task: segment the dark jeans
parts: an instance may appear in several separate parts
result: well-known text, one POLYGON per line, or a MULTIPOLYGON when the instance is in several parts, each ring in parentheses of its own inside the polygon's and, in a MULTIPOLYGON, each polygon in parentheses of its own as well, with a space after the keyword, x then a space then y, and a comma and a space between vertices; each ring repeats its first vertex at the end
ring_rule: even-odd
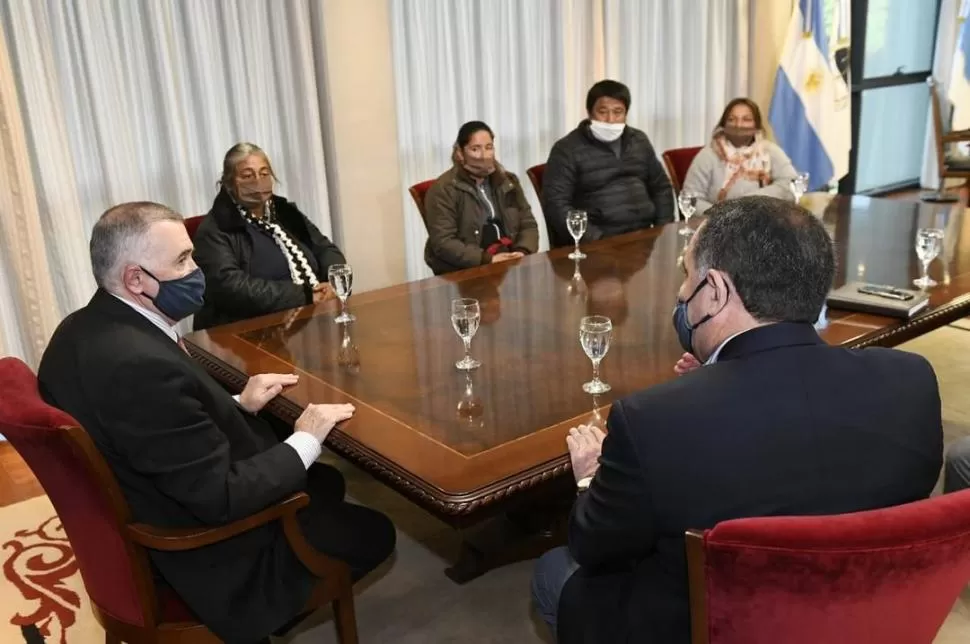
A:
POLYGON ((563 546, 548 551, 537 560, 532 581, 532 594, 533 602, 540 616, 549 626, 554 638, 556 634, 559 599, 566 583, 579 566, 572 558, 567 547, 563 546))
POLYGON ((970 488, 970 437, 964 437, 952 445, 946 453, 944 471, 944 492, 954 492, 970 488))
POLYGON ((310 497, 310 504, 298 514, 298 518, 307 541, 320 552, 348 563, 352 570, 354 581, 358 580, 386 560, 394 550, 396 539, 395 527, 386 516, 376 510, 344 501, 345 482, 339 471, 329 465, 315 462, 307 472, 307 492, 310 497))

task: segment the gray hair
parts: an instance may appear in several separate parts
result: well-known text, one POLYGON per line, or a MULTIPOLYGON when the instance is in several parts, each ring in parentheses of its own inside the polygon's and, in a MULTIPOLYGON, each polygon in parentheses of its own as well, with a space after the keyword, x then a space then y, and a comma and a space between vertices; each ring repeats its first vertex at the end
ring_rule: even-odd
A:
POLYGON ((236 170, 236 166, 248 157, 252 155, 259 155, 264 159, 269 169, 274 181, 278 181, 267 154, 260 147, 255 144, 247 142, 241 142, 232 146, 224 156, 222 176, 218 183, 224 188, 231 192, 233 188, 236 170))
POLYGON ((711 269, 720 270, 729 276, 746 310, 759 321, 815 322, 833 282, 835 271, 834 244, 821 222, 809 211, 793 203, 766 196, 751 196, 718 203, 707 212, 707 220, 698 232, 694 248, 696 270, 701 276, 711 269))
POLYGON ((89 246, 93 273, 96 284, 106 290, 116 290, 120 288, 118 269, 123 264, 135 261, 145 252, 147 245, 147 232, 152 224, 161 221, 183 221, 182 216, 164 205, 151 202, 131 202, 115 206, 104 212, 94 226, 89 246))

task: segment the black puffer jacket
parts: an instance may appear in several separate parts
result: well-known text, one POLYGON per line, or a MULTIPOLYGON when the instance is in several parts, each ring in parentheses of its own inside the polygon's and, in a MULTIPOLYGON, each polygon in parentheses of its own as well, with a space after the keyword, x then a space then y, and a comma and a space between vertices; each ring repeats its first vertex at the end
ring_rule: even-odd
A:
POLYGON ((566 216, 569 209, 582 209, 588 212, 588 229, 584 239, 594 240, 674 221, 674 197, 670 182, 646 134, 628 125, 621 136, 622 152, 618 159, 609 145, 594 138, 590 131, 590 122, 588 118, 553 146, 544 175, 542 194, 543 211, 550 228, 552 246, 572 245, 572 239, 566 227, 566 216))
MULTIPOLYGON (((223 190, 217 196, 210 211, 199 226, 194 239, 194 258, 206 276, 206 292, 203 307, 194 317, 194 328, 198 330, 308 304, 313 301, 310 288, 285 280, 269 280, 253 277, 250 273, 252 242, 243 219, 229 195, 223 190)), ((305 247, 311 250, 318 265, 317 279, 325 283, 329 266, 346 262, 344 255, 294 204, 275 194, 272 198, 278 223, 305 247)))

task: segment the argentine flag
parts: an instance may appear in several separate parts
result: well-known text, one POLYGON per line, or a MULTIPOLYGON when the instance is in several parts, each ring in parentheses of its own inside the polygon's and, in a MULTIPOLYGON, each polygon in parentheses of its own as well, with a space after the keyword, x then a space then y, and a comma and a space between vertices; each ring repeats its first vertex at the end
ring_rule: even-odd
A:
POLYGON ((776 78, 769 118, 776 140, 790 158, 798 171, 810 173, 809 190, 819 190, 832 180, 842 178, 849 170, 849 154, 851 147, 851 104, 847 78, 849 19, 848 0, 830 3, 833 10, 835 44, 830 47, 823 14, 824 0, 800 0, 792 14, 776 78))
POLYGON ((960 13, 961 26, 957 41, 949 85, 947 98, 953 106, 951 129, 956 130, 970 129, 970 18, 970 1, 965 0, 960 13))

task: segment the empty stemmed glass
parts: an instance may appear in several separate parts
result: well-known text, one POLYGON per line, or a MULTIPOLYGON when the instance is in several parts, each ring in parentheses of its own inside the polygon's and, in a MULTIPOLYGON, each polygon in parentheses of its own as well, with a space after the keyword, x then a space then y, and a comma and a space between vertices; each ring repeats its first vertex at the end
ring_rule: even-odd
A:
POLYGON ((586 258, 586 255, 580 251, 579 242, 587 230, 588 217, 586 212, 582 210, 570 210, 567 214, 566 222, 569 233, 574 238, 575 248, 573 252, 568 255, 569 259, 577 260, 586 258))
POLYGON ((790 180, 790 189, 794 196, 796 203, 800 202, 801 198, 808 190, 810 176, 808 172, 803 172, 796 174, 796 176, 790 180))
POLYGON ((609 317, 601 316, 589 316, 582 318, 580 325, 580 340, 582 348, 593 364, 593 379, 583 385, 583 390, 590 394, 602 394, 611 390, 611 386, 599 379, 599 366, 609 349, 612 335, 612 323, 609 317))
POLYGON ((692 236, 693 232, 689 225, 689 219, 696 212, 697 195, 689 191, 681 191, 678 197, 678 207, 684 218, 684 225, 679 229, 679 234, 688 237, 692 236))
POLYGON ((944 234, 943 230, 939 228, 920 228, 917 233, 915 243, 915 247, 917 255, 921 263, 921 277, 914 280, 913 284, 923 289, 938 285, 937 282, 928 276, 928 268, 930 263, 938 256, 941 251, 944 234))
POLYGON ((478 300, 469 298, 461 298, 452 301, 451 319, 453 327, 463 342, 465 355, 462 359, 456 362, 455 367, 460 370, 470 370, 478 368, 482 363, 470 357, 470 351, 471 340, 475 335, 480 325, 480 308, 478 300))
POLYGON ((340 302, 341 313, 334 319, 335 323, 341 324, 351 322, 355 320, 355 316, 347 312, 346 307, 346 302, 352 292, 353 272, 351 266, 347 264, 336 264, 329 267, 328 272, 329 282, 340 302))

